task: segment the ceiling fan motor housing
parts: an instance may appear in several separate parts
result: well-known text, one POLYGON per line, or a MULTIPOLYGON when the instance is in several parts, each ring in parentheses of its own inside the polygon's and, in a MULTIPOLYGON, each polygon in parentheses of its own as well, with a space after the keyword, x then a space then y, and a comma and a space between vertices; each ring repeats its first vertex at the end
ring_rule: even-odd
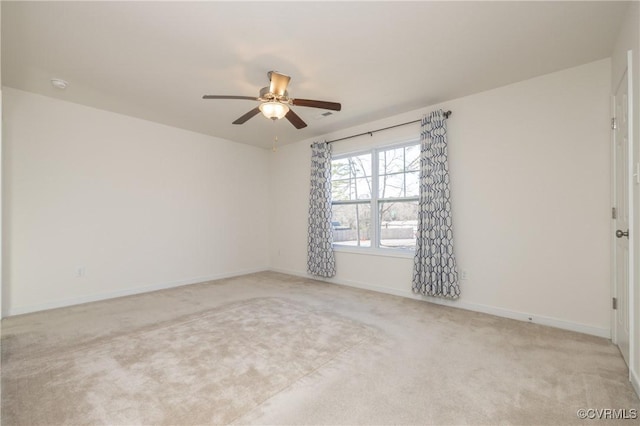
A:
POLYGON ((282 96, 278 96, 273 93, 270 92, 270 88, 268 87, 263 87, 260 91, 259 98, 260 100, 271 101, 278 101, 284 103, 288 103, 288 91, 285 90, 283 95, 282 96))

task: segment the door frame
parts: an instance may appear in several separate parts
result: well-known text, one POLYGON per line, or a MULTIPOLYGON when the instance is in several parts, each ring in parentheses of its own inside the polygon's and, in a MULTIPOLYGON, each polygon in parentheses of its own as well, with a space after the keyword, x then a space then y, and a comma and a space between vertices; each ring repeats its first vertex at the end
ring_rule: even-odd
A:
MULTIPOLYGON (((627 189, 628 205, 629 229, 628 296, 629 334, 628 338, 629 344, 629 372, 631 376, 635 363, 635 329, 634 306, 635 294, 634 290, 635 274, 634 261, 635 257, 634 246, 635 242, 634 203, 634 190, 636 183, 633 179, 640 179, 639 173, 634 162, 633 149, 634 145, 633 132, 633 124, 635 120, 633 106, 633 73, 632 50, 627 50, 627 69, 615 87, 611 99, 611 115, 615 118, 615 94, 626 73, 627 79, 627 98, 628 124, 627 159, 628 170, 626 178, 628 183, 627 189)), ((616 221, 612 216, 610 229, 611 259, 611 291, 612 297, 618 297, 617 290, 616 255, 617 257, 615 230, 616 232, 616 221)), ((613 208, 617 205, 615 179, 617 171, 615 153, 615 132, 612 128, 610 139, 611 143, 611 199, 613 208)), ((613 343, 617 343, 618 335, 616 316, 615 310, 611 309, 611 337, 613 343)))

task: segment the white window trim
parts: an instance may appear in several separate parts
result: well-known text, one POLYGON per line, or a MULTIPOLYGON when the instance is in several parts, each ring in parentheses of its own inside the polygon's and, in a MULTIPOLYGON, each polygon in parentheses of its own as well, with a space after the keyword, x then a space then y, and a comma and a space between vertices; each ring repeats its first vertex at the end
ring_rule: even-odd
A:
POLYGON ((353 204, 358 203, 371 205, 371 247, 357 247, 337 244, 333 242, 333 247, 334 251, 339 252, 363 255, 369 255, 404 258, 413 258, 415 254, 415 249, 389 248, 380 247, 380 220, 378 212, 379 202, 418 200, 418 197, 407 197, 379 199, 379 156, 380 152, 392 149, 396 149, 414 145, 421 143, 419 138, 411 138, 413 139, 378 146, 367 150, 359 150, 340 154, 332 157, 331 161, 367 154, 372 154, 371 165, 371 181, 372 197, 368 200, 348 200, 332 201, 332 204, 353 204))
POLYGON ((413 259, 415 255, 415 250, 409 249, 394 249, 375 247, 356 247, 334 244, 333 247, 334 251, 338 253, 346 253, 362 255, 370 255, 387 257, 408 258, 413 259))

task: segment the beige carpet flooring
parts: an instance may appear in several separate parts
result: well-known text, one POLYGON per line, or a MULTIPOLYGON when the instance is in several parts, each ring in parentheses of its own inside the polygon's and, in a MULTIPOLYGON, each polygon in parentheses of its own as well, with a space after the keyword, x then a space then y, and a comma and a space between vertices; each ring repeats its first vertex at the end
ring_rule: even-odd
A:
MULTIPOLYGON (((2 323, 2 425, 180 425, 211 424, 528 424, 589 424, 597 421, 577 419, 576 412, 579 408, 640 410, 640 403, 627 379, 627 369, 616 347, 607 340, 571 332, 270 272, 251 275, 4 319, 2 323)), ((640 424, 635 420, 606 420, 604 424, 640 424)))

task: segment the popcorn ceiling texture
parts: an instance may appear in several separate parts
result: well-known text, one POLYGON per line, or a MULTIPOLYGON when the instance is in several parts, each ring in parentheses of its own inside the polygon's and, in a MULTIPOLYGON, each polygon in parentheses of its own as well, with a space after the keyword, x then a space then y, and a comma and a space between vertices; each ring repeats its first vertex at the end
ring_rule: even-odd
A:
POLYGON ((423 424, 584 424, 575 416, 579 408, 613 408, 640 409, 640 404, 627 379, 627 369, 615 346, 605 339, 358 289, 354 289, 271 272, 250 275, 9 318, 2 322, 2 425, 130 424, 423 424))

